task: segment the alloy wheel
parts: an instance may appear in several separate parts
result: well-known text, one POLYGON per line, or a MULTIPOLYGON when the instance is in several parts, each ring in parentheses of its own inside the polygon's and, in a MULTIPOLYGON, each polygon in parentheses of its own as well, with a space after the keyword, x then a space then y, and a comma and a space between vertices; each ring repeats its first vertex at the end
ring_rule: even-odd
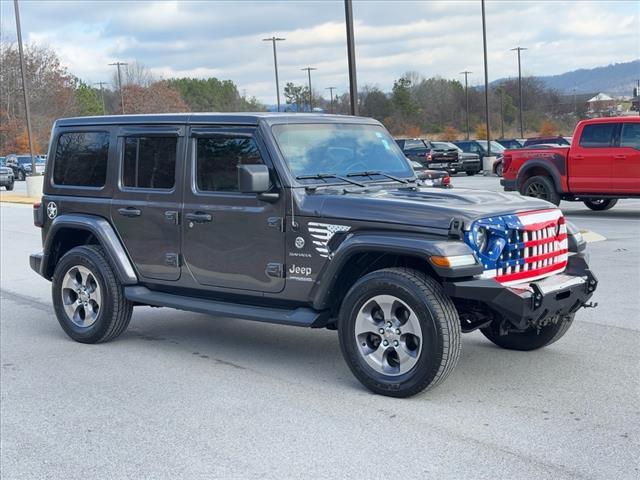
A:
POLYGON ((101 306, 102 298, 100 285, 92 272, 88 268, 78 265, 70 268, 66 273, 63 280, 61 292, 64 309, 67 316, 77 327, 86 328, 91 326, 97 321, 101 306))
POLYGON ((386 375, 401 375, 410 371, 417 363, 422 347, 422 331, 418 317, 415 313, 405 302, 394 296, 388 295, 378 295, 367 300, 360 309, 357 315, 354 334, 360 353, 367 364, 377 372, 386 375))

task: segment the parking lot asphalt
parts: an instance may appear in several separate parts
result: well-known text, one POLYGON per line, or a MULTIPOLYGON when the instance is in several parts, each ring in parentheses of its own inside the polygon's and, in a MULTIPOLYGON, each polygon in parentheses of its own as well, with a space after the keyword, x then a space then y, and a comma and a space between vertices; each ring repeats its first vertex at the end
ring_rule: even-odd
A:
MULTIPOLYGON (((563 202, 561 207, 572 222, 607 238, 589 245, 593 268, 600 280, 595 309, 581 310, 574 325, 562 340, 543 350, 526 353, 500 350, 477 332, 463 336, 461 363, 440 387, 404 401, 370 394, 354 379, 341 358, 336 332, 269 325, 162 309, 136 308, 129 330, 111 344, 82 345, 68 339, 57 324, 50 301, 50 284, 28 269, 28 254, 41 248, 39 231, 31 225, 31 207, 3 203, 0 207, 0 469, 2 479, 171 478, 471 478, 576 478, 627 479, 639 478, 640 424, 640 200, 625 200, 608 212, 592 212, 582 205, 563 202)), ((497 177, 454 177, 453 186, 499 190, 497 177)))

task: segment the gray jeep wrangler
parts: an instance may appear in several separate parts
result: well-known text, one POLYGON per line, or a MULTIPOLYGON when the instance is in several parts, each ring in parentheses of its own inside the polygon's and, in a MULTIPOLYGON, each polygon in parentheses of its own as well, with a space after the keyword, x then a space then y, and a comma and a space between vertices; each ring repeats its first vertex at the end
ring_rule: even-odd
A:
POLYGON ((564 336, 576 313, 592 295, 598 282, 587 266, 583 241, 555 206, 537 199, 471 190, 428 188, 419 182, 405 156, 381 124, 368 118, 307 114, 172 114, 90 117, 57 120, 53 129, 42 201, 34 210, 34 223, 42 229, 43 251, 30 257, 31 268, 52 282, 52 300, 59 323, 69 336, 79 342, 96 343, 114 339, 128 327, 134 306, 149 305, 296 326, 337 329, 343 356, 355 376, 373 392, 404 398, 440 383, 453 371, 460 353, 460 334, 478 329, 493 343, 508 349, 531 350, 545 346, 564 336))

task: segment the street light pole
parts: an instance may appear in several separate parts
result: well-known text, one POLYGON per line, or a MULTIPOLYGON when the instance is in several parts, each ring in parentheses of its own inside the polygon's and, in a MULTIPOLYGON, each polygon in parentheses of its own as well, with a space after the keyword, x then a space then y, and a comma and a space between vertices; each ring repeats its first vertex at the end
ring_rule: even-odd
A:
POLYGON ((354 39, 353 16, 352 0, 345 0, 345 18, 347 43, 348 65, 349 72, 350 112, 354 116, 358 114, 358 109, 357 100, 358 96, 357 91, 356 66, 354 39))
POLYGON ((469 114, 469 110, 468 87, 468 74, 473 73, 470 71, 462 71, 464 72, 460 72, 460 74, 464 74, 465 78, 465 102, 466 106, 465 110, 466 114, 466 139, 469 140, 470 138, 469 114))
POLYGON ((521 138, 524 138, 523 119, 523 98, 522 93, 521 70, 521 50, 527 50, 527 48, 518 46, 518 47, 511 49, 511 51, 517 51, 518 61, 518 80, 519 102, 519 116, 520 130, 521 138))
POLYGON ((276 47, 276 42, 287 40, 283 38, 272 36, 274 37, 262 39, 265 41, 271 41, 273 45, 274 66, 275 70, 275 76, 277 99, 277 104, 278 112, 281 112, 281 107, 279 86, 279 82, 278 69, 276 47))
POLYGON ((105 82, 96 82, 95 85, 99 85, 100 86, 101 98, 102 104, 103 116, 106 115, 105 101, 104 96, 104 91, 103 86, 107 83, 105 82))
POLYGON ((301 69, 303 71, 307 70, 308 76, 309 100, 309 111, 311 112, 313 111, 313 107, 312 96, 313 98, 312 90, 311 77, 311 73, 309 73, 313 70, 317 70, 317 68, 313 67, 306 67, 301 69))
POLYGON ((487 47, 486 28, 485 5, 485 0, 481 0, 482 21, 483 39, 484 67, 485 93, 485 109, 486 123, 487 145, 487 156, 491 158, 491 138, 490 129, 489 106, 489 93, 488 70, 487 47))
POLYGON ((504 90, 502 86, 501 86, 499 90, 500 96, 500 105, 501 125, 501 138, 503 139, 505 138, 504 133, 504 111, 503 107, 504 97, 504 90))
POLYGON ((327 87, 326 89, 330 90, 330 113, 333 114, 334 112, 334 111, 333 90, 337 88, 335 87, 327 87))
POLYGON ((14 0, 14 4, 16 27, 20 61, 23 92, 27 129, 27 133, 31 159, 31 169, 32 175, 36 174, 33 139, 32 133, 30 109, 28 94, 28 87, 26 77, 23 48, 21 30, 21 25, 19 11, 18 0, 14 0))
POLYGON ((117 62, 109 64, 111 66, 116 66, 117 68, 117 74, 120 94, 121 100, 121 106, 122 114, 125 114, 124 101, 122 86, 121 75, 121 66, 125 66, 129 64, 121 62, 117 62))

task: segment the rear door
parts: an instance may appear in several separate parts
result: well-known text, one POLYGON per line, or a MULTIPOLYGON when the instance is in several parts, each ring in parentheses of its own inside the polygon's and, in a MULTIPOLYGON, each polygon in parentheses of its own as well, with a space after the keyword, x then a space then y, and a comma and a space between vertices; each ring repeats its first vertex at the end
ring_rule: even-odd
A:
POLYGON ((605 193, 610 192, 612 187, 613 163, 615 134, 619 124, 608 122, 602 123, 590 123, 583 126, 582 132, 579 132, 579 142, 570 147, 569 156, 569 184, 571 192, 580 193, 605 193))
POLYGON ((270 159, 255 127, 222 127, 216 128, 192 128, 189 141, 189 153, 183 215, 183 250, 185 266, 197 282, 204 286, 259 292, 280 292, 285 286, 284 273, 284 198, 264 200, 257 194, 239 192, 237 166, 241 164, 266 164, 271 170, 272 184, 277 181, 270 159))
POLYGON ((119 161, 118 186, 114 191, 111 209, 111 218, 124 245, 140 275, 150 280, 176 281, 180 275, 180 237, 179 218, 182 190, 181 160, 184 156, 184 126, 137 126, 121 128, 118 133, 118 155, 119 161))
POLYGON ((640 122, 625 122, 620 124, 618 137, 619 141, 613 155, 613 174, 611 182, 612 186, 612 191, 616 193, 635 194, 640 194, 640 122))

